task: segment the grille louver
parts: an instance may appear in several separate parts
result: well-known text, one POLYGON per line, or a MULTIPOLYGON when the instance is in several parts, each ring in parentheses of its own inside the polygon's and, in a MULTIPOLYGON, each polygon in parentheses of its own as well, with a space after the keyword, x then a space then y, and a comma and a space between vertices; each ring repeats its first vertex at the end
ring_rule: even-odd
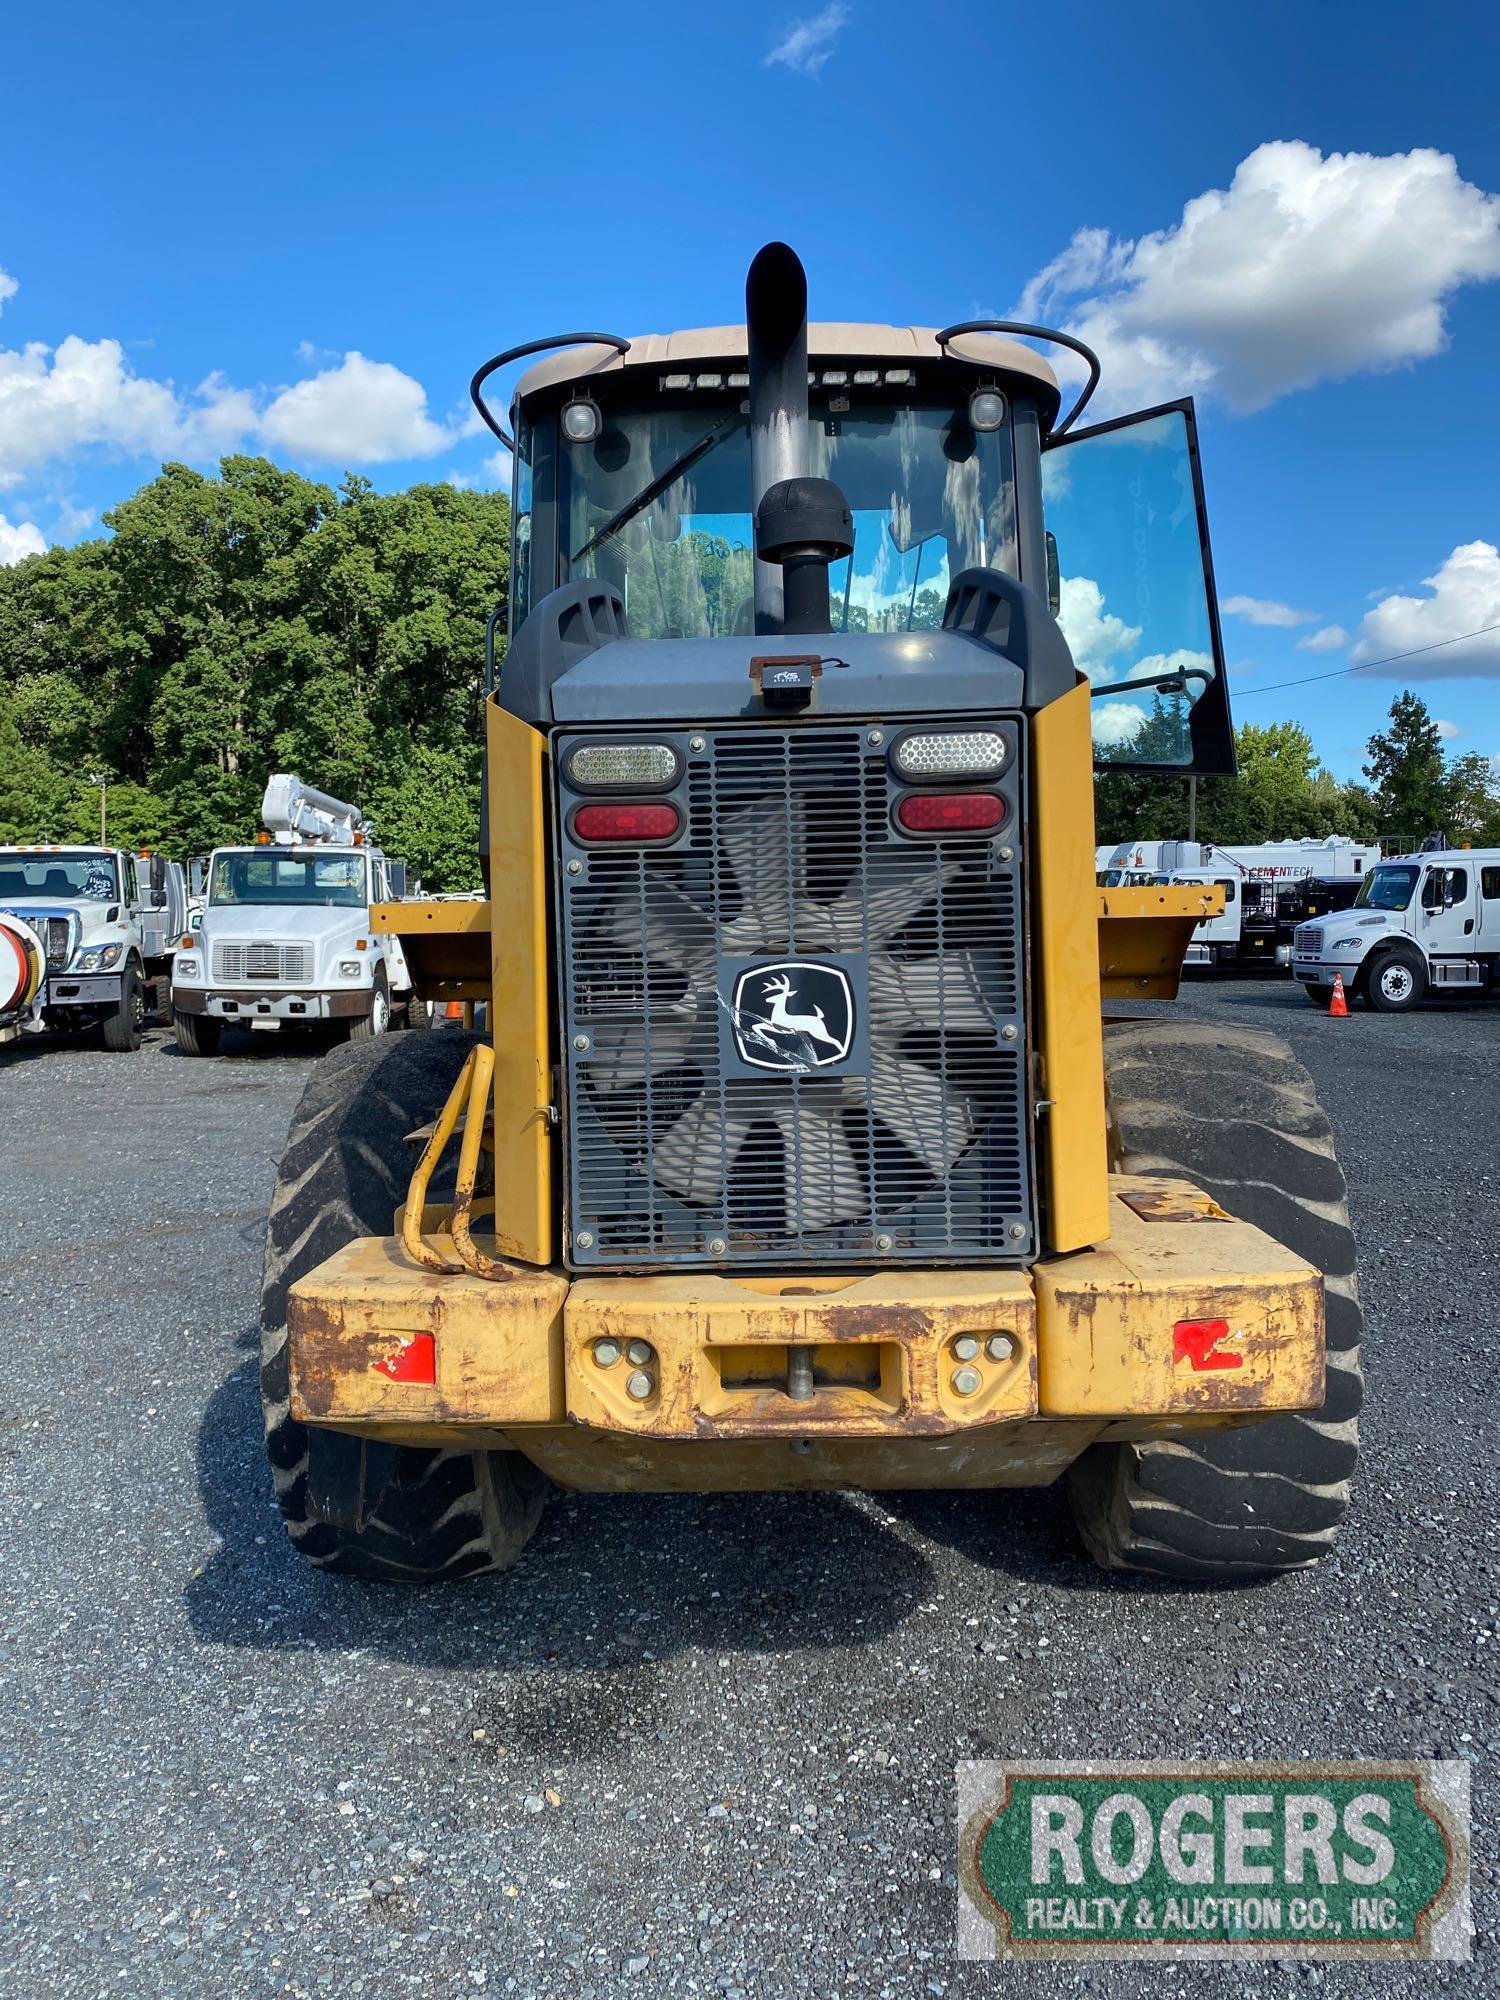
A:
MULTIPOLYGON (((897 786, 864 728, 761 726, 713 734, 696 755, 684 749, 686 840, 670 850, 573 850, 583 869, 564 883, 566 1049, 569 1053, 570 1218, 576 1263, 805 1261, 855 1255, 871 1261, 1027 1254, 1033 1235, 1026 1131, 1019 862, 1002 858, 1000 837, 917 843, 899 836, 890 819, 897 786), (746 974, 757 1019, 784 986, 785 1019, 819 1023, 811 1037, 784 1029, 766 1038, 774 1053, 792 1049, 796 1068, 761 1070, 737 1052, 737 1033, 753 1016, 734 1002, 746 974), (829 1019, 810 1008, 821 968, 837 968, 853 998, 854 1025, 847 1059, 829 1061, 829 1019)), ((1020 815, 1014 766, 1008 780, 1012 828, 1020 815)))
POLYGON ((231 984, 265 982, 302 985, 310 979, 311 949, 304 943, 279 944, 256 940, 216 942, 213 955, 213 976, 231 984))

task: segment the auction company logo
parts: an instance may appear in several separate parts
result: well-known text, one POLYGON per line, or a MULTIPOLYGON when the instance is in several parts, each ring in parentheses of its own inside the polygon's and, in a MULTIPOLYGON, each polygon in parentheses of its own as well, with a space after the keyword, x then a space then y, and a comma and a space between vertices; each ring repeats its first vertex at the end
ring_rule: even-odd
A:
POLYGON ((959 1766, 960 1883, 959 1948, 965 1958, 1468 1959, 1470 1951, 1469 1854, 1469 1766, 1462 1762, 965 1763, 959 1766))

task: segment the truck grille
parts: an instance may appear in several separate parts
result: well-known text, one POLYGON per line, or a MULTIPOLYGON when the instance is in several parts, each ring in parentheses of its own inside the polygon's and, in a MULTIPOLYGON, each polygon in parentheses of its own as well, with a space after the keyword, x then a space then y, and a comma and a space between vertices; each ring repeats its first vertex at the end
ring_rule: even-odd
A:
POLYGON ((64 971, 70 962, 73 946, 73 921, 66 917, 47 917, 42 926, 44 934, 41 940, 44 946, 48 971, 54 973, 64 971))
POLYGON ((258 941, 222 941, 215 944, 213 958, 213 977, 231 984, 262 982, 290 985, 306 984, 310 978, 311 950, 306 943, 280 944, 258 941))
MULTIPOLYGON (((671 847, 583 847, 571 838, 572 816, 584 797, 559 778, 570 1255, 576 1265, 631 1267, 749 1262, 1023 1260, 1036 1248, 1026 1096, 1019 724, 1014 718, 969 725, 1004 730, 1013 752, 1002 784, 1009 811, 996 834, 921 841, 895 830, 888 735, 864 725, 738 726, 692 738, 653 730, 651 741, 673 740, 685 775, 672 794, 686 826, 671 847)), ((559 772, 579 740, 563 736, 556 745, 559 772)))
POLYGON ((1322 927, 1315 925, 1305 925, 1295 928, 1293 935, 1293 951, 1296 956, 1317 956, 1322 949, 1323 935, 1322 927))

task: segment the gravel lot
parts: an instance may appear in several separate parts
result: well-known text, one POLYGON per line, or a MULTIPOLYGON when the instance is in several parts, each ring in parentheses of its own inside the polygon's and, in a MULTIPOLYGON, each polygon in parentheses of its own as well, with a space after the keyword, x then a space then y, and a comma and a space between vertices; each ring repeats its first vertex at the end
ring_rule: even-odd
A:
POLYGON ((965 1967, 954 1958, 953 1765, 963 1756, 1436 1755, 1473 1759, 1483 1823, 1497 1737, 1495 1307, 1500 1275, 1500 1013, 1465 1008, 1330 1022, 1289 981, 1192 986, 1184 1010, 1284 1030, 1318 1078, 1349 1176, 1369 1314, 1367 1454, 1351 1525, 1319 1571, 1235 1594, 1107 1580, 1080 1555, 1060 1496, 557 1500, 522 1567, 508 1579, 407 1594, 331 1579, 300 1565, 281 1532, 261 1454, 253 1352, 263 1222, 277 1154, 311 1059, 266 1038, 213 1063, 186 1063, 159 1033, 135 1059, 36 1043, 0 1052, 7 1129, 0 1211, 11 1250, 0 1275, 11 1362, 0 1418, 0 1514, 9 1525, 0 1646, 0 1851, 11 1886, 0 1924, 0 1964, 10 1996, 460 1994, 934 1995, 1500 1991, 1493 1960, 1495 1842, 1482 1825, 1476 1851, 1477 1956, 1472 1967, 965 1967))

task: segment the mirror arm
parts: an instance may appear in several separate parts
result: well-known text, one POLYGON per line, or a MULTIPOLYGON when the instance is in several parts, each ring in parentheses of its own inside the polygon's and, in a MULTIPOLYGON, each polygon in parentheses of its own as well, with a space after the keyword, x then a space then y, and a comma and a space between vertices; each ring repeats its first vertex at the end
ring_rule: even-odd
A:
POLYGON ((1094 394, 1102 372, 1100 360, 1096 353, 1084 343, 1068 333, 1028 323, 988 319, 978 319, 951 325, 936 334, 938 347, 946 349, 951 340, 968 333, 987 332, 1045 340, 1073 351, 1086 361, 1089 371, 1087 383, 1072 408, 1062 422, 1049 427, 1044 444, 1051 444, 1062 438, 1074 423, 1094 394))
POLYGON ((1200 669, 1184 669, 1179 672, 1116 684, 1090 685, 1090 698, 1113 697, 1125 692, 1147 689, 1160 691, 1185 692, 1185 683, 1195 678, 1208 687, 1214 677, 1200 669))
POLYGON ((631 342, 618 336, 597 332, 575 332, 541 339, 504 350, 481 366, 472 377, 469 389, 470 398, 482 421, 501 444, 514 453, 515 441, 492 413, 481 392, 488 377, 503 366, 537 353, 577 345, 602 345, 612 348, 621 357, 630 350, 631 342))

